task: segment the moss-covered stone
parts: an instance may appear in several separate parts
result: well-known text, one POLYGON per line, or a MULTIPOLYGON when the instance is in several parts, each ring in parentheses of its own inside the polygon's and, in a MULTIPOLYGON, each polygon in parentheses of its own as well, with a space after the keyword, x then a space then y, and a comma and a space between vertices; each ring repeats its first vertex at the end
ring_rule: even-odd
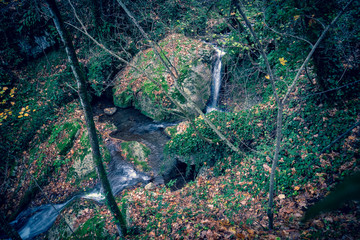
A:
MULTIPOLYGON (((165 95, 165 91, 180 103, 187 114, 194 115, 198 114, 193 109, 191 103, 186 101, 184 97, 175 89, 175 81, 152 48, 138 53, 130 64, 146 72, 146 74, 135 70, 129 66, 117 75, 114 90, 114 102, 116 106, 123 108, 133 106, 138 109, 144 114, 155 120, 176 120, 182 118, 183 114, 176 107, 165 95), (157 81, 163 88, 160 88, 148 78, 148 76, 157 81)), ((158 43, 162 48, 161 56, 165 62, 168 60, 176 67, 177 83, 182 89, 191 99, 196 104, 201 108, 204 108, 210 95, 211 79, 211 60, 212 48, 204 43, 198 40, 191 39, 179 34, 173 34, 162 40, 158 43)))
POLYGON ((62 125, 59 125, 55 126, 53 130, 49 140, 49 144, 56 142, 57 147, 59 156, 60 155, 66 155, 67 153, 72 147, 77 134, 81 127, 80 123, 77 121, 73 121, 75 122, 66 122, 62 125))
MULTIPOLYGON (((72 166, 72 173, 73 177, 76 177, 77 182, 78 182, 84 179, 91 178, 96 178, 96 169, 93 163, 93 159, 89 142, 87 129, 86 131, 85 129, 80 139, 80 148, 78 148, 74 154, 74 162, 72 166)), ((104 162, 110 162, 111 156, 109 151, 103 143, 102 139, 99 136, 100 149, 104 162)))
POLYGON ((148 156, 150 155, 151 151, 148 147, 141 143, 134 141, 130 141, 128 142, 122 142, 121 144, 121 148, 122 154, 126 160, 134 164, 135 168, 140 171, 144 172, 148 172, 152 170, 148 163, 148 156))
POLYGON ((169 137, 173 137, 177 132, 177 126, 170 126, 165 128, 165 132, 169 137))
POLYGON ((113 100, 115 105, 121 108, 127 108, 132 106, 134 101, 134 96, 132 91, 131 90, 129 91, 125 91, 121 92, 118 94, 114 94, 113 100))

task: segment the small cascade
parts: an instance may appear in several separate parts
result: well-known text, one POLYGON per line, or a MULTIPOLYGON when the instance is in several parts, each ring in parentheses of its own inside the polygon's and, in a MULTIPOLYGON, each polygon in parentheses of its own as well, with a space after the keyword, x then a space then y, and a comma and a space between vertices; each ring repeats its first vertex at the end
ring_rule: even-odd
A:
POLYGON ((210 112, 217 109, 217 105, 221 86, 221 73, 222 63, 221 59, 225 54, 225 52, 221 49, 215 47, 216 53, 216 58, 215 63, 213 68, 212 79, 212 83, 211 98, 208 105, 206 109, 206 113, 210 112))
MULTIPOLYGON (((91 192, 77 195, 65 202, 60 204, 53 204, 55 205, 48 204, 33 208, 27 209, 19 214, 15 221, 10 223, 18 232, 22 239, 31 239, 42 233, 46 232, 54 223, 60 211, 77 198, 82 198, 91 199, 98 202, 103 203, 105 198, 102 187, 99 183, 91 192)), ((108 175, 109 181, 114 195, 116 195, 126 188, 133 186, 139 183, 149 183, 150 177, 143 173, 135 171, 133 167, 129 165, 126 161, 122 160, 120 153, 116 151, 114 146, 110 145, 108 146, 112 159, 109 166, 108 175)))
MULTIPOLYGON (((102 121, 108 121, 112 122, 116 125, 118 130, 111 133, 112 137, 118 138, 127 141, 137 141, 146 144, 151 150, 151 154, 149 158, 153 165, 154 172, 158 172, 162 171, 162 157, 163 147, 169 138, 162 132, 166 127, 175 125, 175 123, 155 122, 136 111, 132 109, 123 109, 118 111, 113 116, 109 117, 105 115, 102 116, 102 121)), ((18 215, 15 221, 10 223, 19 233, 22 239, 33 239, 38 235, 47 231, 53 224, 61 211, 74 200, 80 198, 90 199, 103 204, 105 197, 101 186, 99 183, 90 191, 86 193, 81 193, 72 198, 64 203, 52 205, 48 204, 33 208, 26 209, 18 215)), ((125 189, 136 185, 140 183, 145 184, 151 181, 155 183, 163 183, 164 181, 161 175, 151 178, 146 174, 135 170, 134 167, 123 159, 116 143, 107 142, 107 147, 111 156, 111 160, 108 167, 108 177, 114 195, 116 195, 125 189)), ((0 235, 0 239, 7 238, 0 235)))
POLYGON ((56 204, 54 205, 48 204, 33 208, 30 208, 22 212, 17 216, 16 220, 10 223, 17 229, 19 234, 22 239, 31 239, 40 234, 48 230, 52 226, 61 210, 76 198, 79 196, 75 196, 69 200, 64 203, 60 204, 56 204))

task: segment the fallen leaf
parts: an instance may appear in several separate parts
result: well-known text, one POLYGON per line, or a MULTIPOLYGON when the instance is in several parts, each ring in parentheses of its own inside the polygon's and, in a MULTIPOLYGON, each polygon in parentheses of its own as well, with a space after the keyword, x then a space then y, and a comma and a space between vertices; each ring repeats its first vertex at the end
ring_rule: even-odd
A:
POLYGON ((281 199, 285 199, 285 195, 283 194, 281 194, 277 196, 279 197, 277 198, 281 199))

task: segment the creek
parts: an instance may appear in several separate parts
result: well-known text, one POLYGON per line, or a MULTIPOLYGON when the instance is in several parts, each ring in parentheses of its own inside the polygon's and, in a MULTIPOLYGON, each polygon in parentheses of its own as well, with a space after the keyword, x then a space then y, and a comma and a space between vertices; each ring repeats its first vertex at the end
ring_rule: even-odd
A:
MULTIPOLYGON (((141 114, 139 111, 132 108, 122 109, 118 109, 114 115, 110 116, 103 114, 104 108, 113 107, 111 101, 99 100, 94 109, 94 115, 99 117, 99 121, 112 123, 116 126, 117 130, 111 133, 111 137, 127 141, 136 141, 145 144, 151 151, 148 160, 149 164, 153 171, 154 176, 149 176, 146 174, 135 170, 134 166, 123 159, 116 144, 110 141, 106 143, 111 155, 111 161, 108 167, 108 176, 114 195, 116 195, 124 189, 140 184, 145 184, 151 181, 156 185, 166 183, 173 179, 177 179, 175 188, 179 188, 189 180, 193 180, 194 176, 190 175, 185 178, 186 164, 175 159, 167 159, 164 162, 163 150, 165 145, 169 138, 164 132, 164 129, 169 126, 175 125, 174 123, 156 122, 141 114)), ((62 204, 49 204, 43 205, 33 208, 29 208, 20 213, 17 217, 11 224, 19 233, 22 239, 33 239, 40 234, 46 232, 53 224, 58 216, 60 211, 77 198, 84 198, 91 199, 103 204, 104 197, 99 183, 92 191, 84 194, 78 194, 62 204)), ((213 68, 211 95, 206 111, 207 113, 217 109, 217 105, 221 84, 221 70, 222 66, 221 57, 226 53, 222 50, 214 47, 216 51, 213 68)))
MULTIPOLYGON (((158 123, 143 115, 137 110, 131 108, 125 109, 118 109, 114 115, 110 116, 103 114, 103 109, 107 107, 113 107, 111 103, 106 101, 100 101, 94 108, 94 115, 99 117, 99 122, 113 123, 118 129, 111 133, 111 137, 127 141, 136 141, 144 144, 152 150, 148 158, 150 166, 154 172, 154 176, 148 176, 147 174, 137 171, 129 162, 125 161, 118 150, 118 146, 111 140, 105 143, 111 155, 111 160, 108 166, 108 176, 114 195, 116 195, 124 189, 140 184, 145 184, 151 181, 155 184, 159 184, 164 183, 164 179, 170 179, 171 170, 175 165, 177 161, 167 161, 166 165, 162 164, 163 160, 163 149, 169 138, 163 131, 167 126, 175 125, 172 123, 158 123)), ((17 217, 11 224, 19 233, 22 239, 33 239, 38 235, 47 231, 53 224, 58 216, 60 211, 77 198, 85 198, 94 200, 102 204, 104 199, 100 183, 93 190, 87 193, 77 195, 65 202, 60 204, 48 204, 33 208, 29 208, 20 213, 17 217)))

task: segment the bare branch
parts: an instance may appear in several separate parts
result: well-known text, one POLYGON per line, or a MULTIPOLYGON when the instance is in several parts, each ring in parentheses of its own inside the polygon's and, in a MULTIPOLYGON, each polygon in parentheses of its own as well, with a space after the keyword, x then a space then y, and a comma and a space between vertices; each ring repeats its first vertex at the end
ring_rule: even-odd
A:
POLYGON ((292 83, 284 97, 281 103, 284 104, 292 91, 293 91, 298 80, 303 70, 309 61, 316 49, 324 38, 327 32, 334 24, 337 21, 347 8, 354 0, 350 0, 345 6, 332 21, 329 25, 325 28, 315 44, 311 50, 303 63, 297 73, 292 83))
POLYGON ((282 33, 278 31, 273 28, 270 27, 266 22, 265 10, 264 12, 263 10, 263 20, 266 27, 270 30, 277 34, 284 36, 289 36, 293 38, 300 39, 298 40, 304 41, 310 45, 312 48, 313 46, 313 44, 309 41, 306 39, 292 34, 286 33, 282 33))
POLYGON ((235 6, 240 14, 244 20, 246 25, 254 39, 255 39, 256 45, 258 48, 265 62, 266 68, 269 75, 271 84, 275 99, 278 105, 281 104, 280 99, 276 91, 275 80, 274 74, 269 62, 266 54, 264 48, 260 42, 252 26, 247 17, 240 6, 237 0, 234 0, 234 2, 235 6))
POLYGON ((323 153, 328 149, 334 144, 338 141, 344 137, 349 133, 355 128, 360 125, 360 121, 358 121, 354 124, 342 134, 339 136, 334 140, 320 152, 323 153))

